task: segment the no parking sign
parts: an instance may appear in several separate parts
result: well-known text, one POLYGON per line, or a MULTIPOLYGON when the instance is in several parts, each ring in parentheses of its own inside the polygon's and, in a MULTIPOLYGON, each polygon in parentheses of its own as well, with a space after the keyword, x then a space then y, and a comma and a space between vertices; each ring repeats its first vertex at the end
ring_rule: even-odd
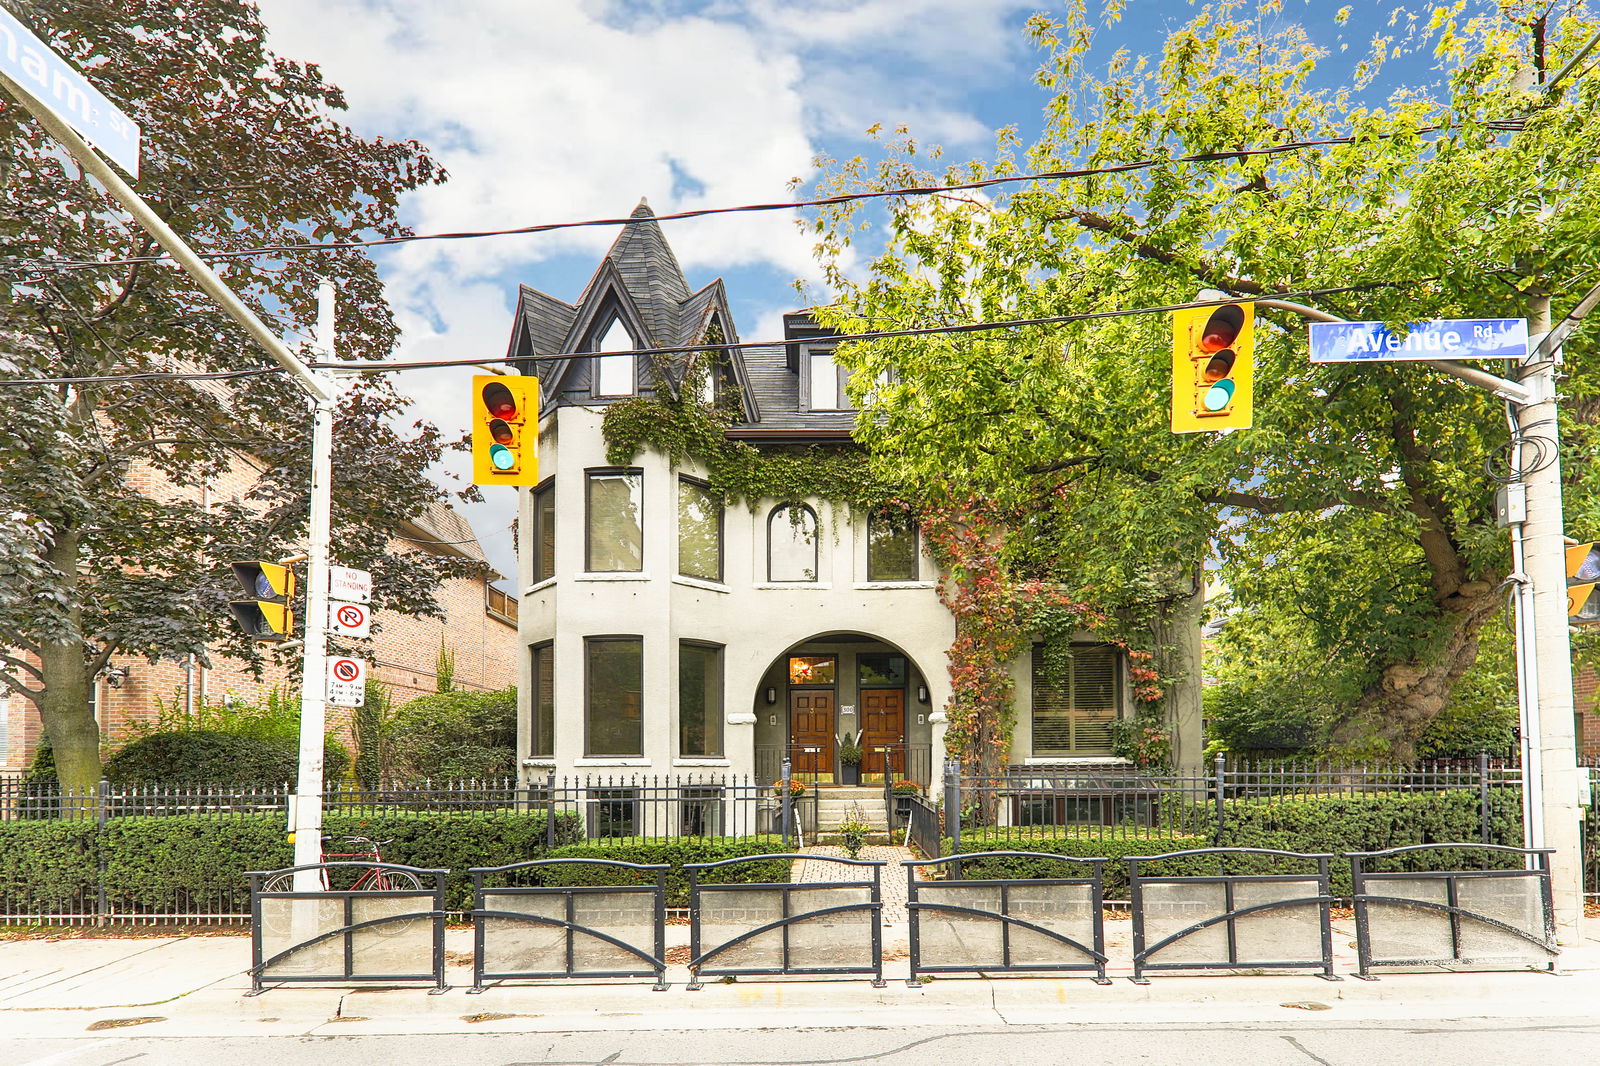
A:
POLYGON ((336 635, 363 638, 369 637, 371 622, 370 607, 364 604, 331 600, 329 606, 329 626, 336 635))
POLYGON ((335 706, 358 707, 363 705, 367 665, 365 661, 346 656, 330 656, 327 660, 327 702, 335 706))

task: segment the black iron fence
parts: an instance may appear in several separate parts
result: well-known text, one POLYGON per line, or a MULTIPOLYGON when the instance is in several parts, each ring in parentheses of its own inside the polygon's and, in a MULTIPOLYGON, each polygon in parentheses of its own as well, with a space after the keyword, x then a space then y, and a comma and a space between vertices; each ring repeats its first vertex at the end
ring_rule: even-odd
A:
POLYGON ((959 849, 966 838, 988 848, 1016 844, 1034 839, 1076 838, 1222 842, 1254 832, 1279 831, 1317 817, 1313 805, 1340 799, 1404 800, 1421 796, 1448 797, 1447 810, 1429 815, 1449 818, 1451 832, 1487 843, 1520 842, 1520 768, 1516 763, 1484 757, 1403 767, 1378 764, 1236 763, 1219 757, 1202 773, 1154 773, 1113 766, 1030 765, 989 776, 961 775, 947 766, 944 794, 948 835, 959 849))

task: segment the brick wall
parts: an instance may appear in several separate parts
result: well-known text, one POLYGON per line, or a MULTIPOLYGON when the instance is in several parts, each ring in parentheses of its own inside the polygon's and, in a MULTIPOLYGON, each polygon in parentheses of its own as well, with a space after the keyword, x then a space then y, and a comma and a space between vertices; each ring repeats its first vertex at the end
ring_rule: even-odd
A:
POLYGON ((1600 755, 1600 708, 1596 707, 1597 688, 1600 688, 1600 677, 1592 667, 1580 667, 1574 671, 1573 677, 1575 710, 1577 715, 1576 730, 1579 753, 1589 755, 1600 755))

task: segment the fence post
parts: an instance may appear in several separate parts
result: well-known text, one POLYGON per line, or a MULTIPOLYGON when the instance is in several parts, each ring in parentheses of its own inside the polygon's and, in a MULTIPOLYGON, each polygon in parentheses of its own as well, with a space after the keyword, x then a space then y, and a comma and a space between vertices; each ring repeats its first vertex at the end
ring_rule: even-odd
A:
POLYGON ((100 926, 105 923, 108 912, 106 878, 108 865, 105 847, 105 832, 109 817, 108 807, 110 784, 107 779, 101 778, 96 788, 96 846, 98 873, 95 926, 100 926))
POLYGON ((1486 845, 1491 843, 1490 809, 1489 804, 1488 766, 1489 758, 1486 751, 1480 751, 1478 761, 1481 837, 1481 842, 1486 845))
POLYGON ((955 759, 947 759, 944 767, 945 779, 943 792, 946 826, 952 841, 951 852, 952 856, 957 856, 951 867, 950 875, 960 880, 962 874, 962 864, 958 857, 961 852, 961 810, 962 802, 960 780, 960 762, 955 759))
POLYGON ((783 845, 786 850, 790 847, 793 810, 793 800, 791 791, 792 773, 792 762, 786 755, 781 764, 781 797, 780 804, 783 845))
POLYGON ((1214 844, 1219 842, 1224 828, 1225 816, 1225 806, 1226 756, 1220 753, 1215 757, 1214 766, 1215 813, 1216 824, 1215 829, 1214 844))
POLYGON ((552 768, 547 772, 546 789, 547 820, 546 831, 546 845, 548 849, 555 847, 556 803, 555 789, 556 771, 552 768))

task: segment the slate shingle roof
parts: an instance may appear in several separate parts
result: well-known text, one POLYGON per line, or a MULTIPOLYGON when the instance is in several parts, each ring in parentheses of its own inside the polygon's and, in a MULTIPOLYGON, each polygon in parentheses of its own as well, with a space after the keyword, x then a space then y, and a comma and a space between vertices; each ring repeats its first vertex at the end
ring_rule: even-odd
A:
MULTIPOLYGON (((628 317, 638 316, 635 344, 641 348, 685 346, 700 341, 713 315, 721 317, 726 342, 738 341, 720 278, 692 293, 683 272, 647 202, 642 199, 631 217, 650 220, 624 226, 574 306, 525 285, 520 290, 519 310, 521 330, 515 331, 510 357, 582 351, 591 333, 603 325, 602 305, 616 299, 628 317)), ((853 427, 855 412, 801 410, 799 375, 784 344, 728 353, 732 373, 747 397, 746 418, 735 430, 784 432, 802 436, 810 430, 834 436, 853 427)), ((547 403, 595 403, 589 384, 585 358, 539 365, 547 403)), ((675 389, 681 382, 683 360, 676 360, 669 384, 675 389)))

